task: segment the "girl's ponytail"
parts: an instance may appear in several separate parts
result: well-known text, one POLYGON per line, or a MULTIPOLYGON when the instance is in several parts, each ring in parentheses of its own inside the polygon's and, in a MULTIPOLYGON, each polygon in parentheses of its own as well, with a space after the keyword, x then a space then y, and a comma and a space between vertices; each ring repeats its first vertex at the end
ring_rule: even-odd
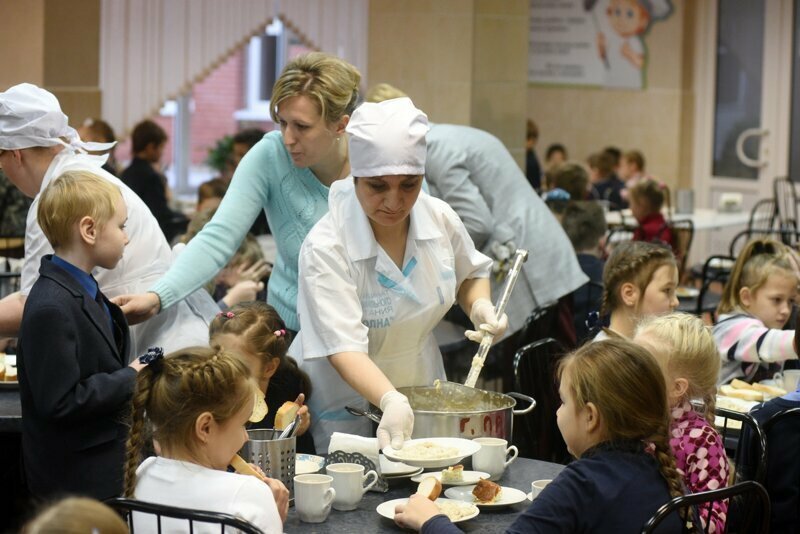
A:
POLYGON ((124 469, 124 496, 130 498, 134 496, 136 481, 136 470, 141 461, 142 452, 148 434, 145 428, 145 414, 156 373, 154 368, 149 365, 140 371, 137 377, 135 389, 131 402, 131 426, 129 435, 126 445, 126 459, 124 469))
POLYGON ((717 309, 718 314, 732 313, 740 304, 739 293, 742 287, 749 287, 753 292, 764 283, 773 268, 785 269, 793 273, 793 266, 789 260, 787 248, 782 244, 772 239, 760 238, 749 241, 739 254, 727 283, 725 285, 720 303, 717 309))

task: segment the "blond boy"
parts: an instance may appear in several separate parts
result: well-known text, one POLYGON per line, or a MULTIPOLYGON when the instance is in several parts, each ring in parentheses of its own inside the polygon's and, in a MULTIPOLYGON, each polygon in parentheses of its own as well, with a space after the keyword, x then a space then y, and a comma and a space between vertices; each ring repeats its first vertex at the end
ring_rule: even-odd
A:
POLYGON ((132 394, 136 373, 144 366, 136 360, 128 366, 126 354, 131 340, 123 313, 101 293, 91 272, 96 268, 113 269, 121 258, 128 240, 125 230, 127 208, 119 189, 109 181, 87 172, 75 171, 65 173, 51 182, 40 195, 37 212, 38 222, 55 252, 42 258, 38 277, 25 303, 19 340, 18 361, 22 416, 22 437, 25 474, 30 492, 39 499, 67 493, 104 499, 120 495, 127 433, 122 416, 132 394))

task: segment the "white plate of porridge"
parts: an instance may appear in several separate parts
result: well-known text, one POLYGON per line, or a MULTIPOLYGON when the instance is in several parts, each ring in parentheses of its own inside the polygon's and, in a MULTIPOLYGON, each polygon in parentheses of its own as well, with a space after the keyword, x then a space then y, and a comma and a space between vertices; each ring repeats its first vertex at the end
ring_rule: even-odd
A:
MULTIPOLYGON (((479 515, 479 509, 473 504, 445 498, 440 498, 433 502, 438 506, 441 512, 448 516, 451 521, 455 523, 471 519, 479 515)), ((394 521, 395 509, 398 504, 406 504, 409 498, 400 498, 381 503, 377 506, 376 510, 380 515, 394 521)))
POLYGON ((409 440, 403 443, 403 449, 395 449, 390 446, 385 447, 382 452, 388 459, 419 467, 430 468, 440 468, 450 466, 475 453, 481 448, 480 443, 470 440, 459 438, 423 438, 409 440))

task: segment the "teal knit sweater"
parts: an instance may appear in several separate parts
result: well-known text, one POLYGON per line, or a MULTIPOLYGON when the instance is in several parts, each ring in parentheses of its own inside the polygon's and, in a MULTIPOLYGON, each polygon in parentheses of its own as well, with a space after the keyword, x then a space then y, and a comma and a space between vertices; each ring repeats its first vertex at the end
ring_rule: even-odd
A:
POLYGON ((198 289, 212 278, 228 263, 257 217, 259 210, 264 209, 277 245, 277 258, 269 281, 267 301, 273 306, 290 329, 299 330, 296 307, 298 282, 298 254, 303 241, 313 226, 328 210, 328 188, 321 183, 308 168, 301 169, 294 166, 284 146, 280 132, 274 131, 269 133, 247 153, 237 168, 230 186, 215 216, 187 246, 168 271, 150 290, 158 294, 163 308, 169 307, 198 289))

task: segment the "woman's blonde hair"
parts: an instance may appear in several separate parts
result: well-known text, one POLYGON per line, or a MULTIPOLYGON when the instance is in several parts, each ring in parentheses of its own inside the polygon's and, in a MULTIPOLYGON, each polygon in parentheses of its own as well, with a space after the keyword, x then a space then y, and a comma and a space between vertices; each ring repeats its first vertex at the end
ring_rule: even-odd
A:
POLYGON ((610 339, 587 344, 568 355, 561 361, 558 371, 559 380, 569 376, 571 393, 576 403, 576 410, 581 410, 589 401, 596 406, 608 441, 637 440, 654 445, 660 473, 666 481, 670 495, 674 497, 682 495, 682 477, 676 468, 669 444, 668 432, 670 420, 666 397, 666 388, 663 374, 657 362, 644 348, 622 339, 610 339))
POLYGON ((90 498, 80 497, 69 497, 48 506, 22 528, 22 534, 87 534, 91 533, 106 534, 128 534, 128 527, 119 514, 103 503, 90 498))
POLYGON ((685 399, 702 399, 705 407, 704 416, 710 424, 714 425, 714 413, 717 385, 721 364, 719 352, 710 329, 699 317, 684 313, 672 313, 672 314, 647 318, 637 327, 636 336, 646 336, 646 343, 651 346, 654 355, 664 368, 668 378, 685 378, 688 382, 688 388, 685 399))
POLYGON ((778 241, 766 238, 760 238, 749 241, 738 256, 730 276, 724 288, 722 297, 717 309, 718 314, 730 313, 741 306, 740 291, 743 287, 748 287, 752 294, 765 284, 770 275, 781 271, 791 276, 796 276, 790 249, 778 241))
POLYGON ((365 101, 373 103, 379 103, 384 101, 398 98, 407 97, 408 95, 399 89, 387 83, 378 83, 369 89, 366 94, 365 101))
POLYGON ((606 315, 611 313, 622 305, 620 290, 624 283, 633 283, 643 296, 656 271, 663 266, 671 266, 677 269, 677 263, 672 251, 662 246, 640 241, 630 241, 616 245, 604 268, 603 275, 604 292, 601 307, 601 314, 606 315))
POLYGON ((127 454, 125 468, 125 496, 132 497, 136 486, 136 470, 141 460, 140 456, 148 435, 145 429, 145 413, 153 428, 153 437, 163 449, 180 450, 192 452, 196 450, 195 422, 202 413, 209 412, 218 423, 223 423, 237 413, 254 398, 257 386, 250 376, 249 368, 232 353, 220 348, 190 347, 172 353, 142 369, 138 374, 132 399, 131 418, 131 429, 127 444, 127 454))
POLYGON ((37 211, 37 220, 45 236, 54 248, 68 245, 74 238, 75 226, 83 217, 90 216, 101 229, 115 214, 115 202, 122 196, 119 188, 106 179, 85 171, 67 171, 49 183, 41 194, 37 211))
POLYGON ((304 95, 316 102, 320 114, 327 123, 332 123, 353 112, 358 102, 361 75, 353 65, 337 57, 320 52, 312 52, 300 56, 288 63, 274 86, 271 99, 271 116, 274 122, 279 123, 278 108, 282 102, 289 98, 304 95))

